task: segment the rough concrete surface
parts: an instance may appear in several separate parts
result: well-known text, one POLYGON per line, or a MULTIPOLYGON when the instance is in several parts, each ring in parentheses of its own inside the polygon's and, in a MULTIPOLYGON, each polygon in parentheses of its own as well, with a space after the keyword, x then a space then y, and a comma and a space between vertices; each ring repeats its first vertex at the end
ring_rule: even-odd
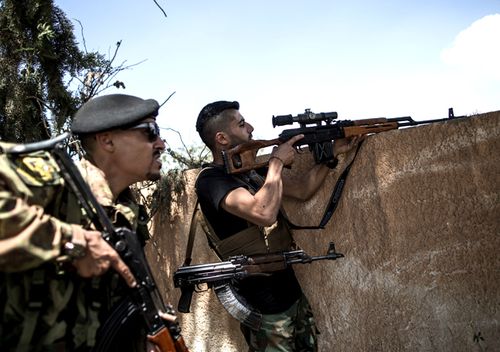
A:
MULTIPOLYGON (((295 266, 298 277, 313 307, 320 332, 319 351, 500 351, 500 200, 500 111, 457 120, 380 133, 366 138, 351 168, 339 206, 324 230, 295 231, 294 236, 299 245, 311 255, 323 255, 330 241, 335 242, 337 250, 346 256, 342 259, 295 266)), ((170 214, 161 213, 155 217, 155 233, 147 252, 162 292, 169 302, 177 304, 180 292, 173 287, 172 274, 183 262, 192 210, 194 206, 192 187, 197 170, 186 171, 187 191, 179 199, 170 214)), ((184 338, 192 351, 245 351, 246 347, 237 322, 226 313, 212 291, 194 294, 191 314, 180 314, 184 338)), ((286 199, 285 207, 290 218, 302 225, 316 224, 321 217, 339 173, 333 170, 318 193, 305 204, 286 199)), ((192 264, 218 261, 206 244, 204 234, 198 229, 192 264)), ((313 161, 306 153, 286 172, 299 173, 306 171, 313 161)), ((343 157, 339 165, 345 165, 343 157)))

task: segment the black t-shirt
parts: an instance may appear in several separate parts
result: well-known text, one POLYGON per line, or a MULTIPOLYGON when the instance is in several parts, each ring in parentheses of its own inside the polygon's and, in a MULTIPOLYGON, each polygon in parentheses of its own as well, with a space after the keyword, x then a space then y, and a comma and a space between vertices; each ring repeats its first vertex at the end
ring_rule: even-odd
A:
POLYGON ((235 177, 227 175, 222 166, 211 166, 202 171, 199 175, 195 186, 200 205, 204 215, 210 223, 219 238, 224 239, 245 229, 249 226, 247 221, 224 210, 220 205, 225 196, 233 190, 242 187, 249 188, 243 181, 235 177))
MULTIPOLYGON (((219 238, 224 239, 237 233, 249 227, 249 223, 245 220, 227 212, 220 206, 222 201, 228 193, 237 188, 242 187, 249 189, 248 180, 243 181, 246 175, 233 176, 226 173, 222 166, 213 165, 203 170, 198 177, 195 187, 202 211, 219 238)), ((234 289, 252 306, 264 314, 274 314, 282 312, 289 308, 301 295, 302 291, 292 268, 287 268, 286 270, 275 272, 268 276, 253 276, 234 283, 234 289)))

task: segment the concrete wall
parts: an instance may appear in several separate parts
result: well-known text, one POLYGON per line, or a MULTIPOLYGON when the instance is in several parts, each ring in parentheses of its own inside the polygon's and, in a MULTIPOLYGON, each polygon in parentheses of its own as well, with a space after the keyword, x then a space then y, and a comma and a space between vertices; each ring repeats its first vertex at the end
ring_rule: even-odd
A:
MULTIPOLYGON (((345 258, 330 262, 323 261, 295 267, 299 279, 312 304, 320 331, 320 351, 494 351, 500 351, 500 197, 500 111, 465 119, 387 132, 367 137, 353 165, 337 210, 324 231, 295 231, 295 237, 299 245, 311 255, 323 255, 329 242, 334 240, 338 252, 345 253, 345 258)), ((189 191, 180 197, 176 208, 169 214, 159 214, 155 220, 155 236, 147 250, 163 293, 169 302, 177 304, 180 293, 172 285, 172 274, 183 261, 194 198, 190 190, 197 170, 185 173, 189 191)), ((211 291, 194 295, 191 314, 180 314, 184 337, 192 351, 243 351, 247 348, 239 332, 239 324, 226 313, 211 291)), ((301 203, 287 200, 284 205, 289 215, 296 223, 306 225, 319 221, 338 174, 332 171, 323 187, 309 202, 301 203)), ((217 261, 208 248, 203 233, 198 231, 192 264, 217 261)), ((303 172, 313 162, 304 154, 289 172, 303 172)))

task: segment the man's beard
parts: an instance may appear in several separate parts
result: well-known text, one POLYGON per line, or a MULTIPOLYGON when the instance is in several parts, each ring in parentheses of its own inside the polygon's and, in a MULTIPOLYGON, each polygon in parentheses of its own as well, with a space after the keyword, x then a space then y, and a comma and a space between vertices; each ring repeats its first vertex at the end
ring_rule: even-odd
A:
POLYGON ((150 181, 156 181, 160 179, 161 177, 160 172, 156 173, 153 173, 149 172, 146 176, 147 180, 150 181))
POLYGON ((241 139, 238 141, 232 141, 227 149, 231 149, 236 147, 244 143, 246 143, 252 140, 253 139, 251 133, 248 138, 248 139, 245 140, 241 139))

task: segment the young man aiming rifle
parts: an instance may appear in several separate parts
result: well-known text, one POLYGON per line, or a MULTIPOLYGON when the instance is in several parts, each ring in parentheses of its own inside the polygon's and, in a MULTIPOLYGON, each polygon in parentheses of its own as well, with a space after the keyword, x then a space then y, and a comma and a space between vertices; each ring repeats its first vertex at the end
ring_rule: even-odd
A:
MULTIPOLYGON (((209 236, 211 244, 221 259, 226 260, 231 256, 264 254, 292 250, 295 246, 286 220, 280 210, 283 196, 287 196, 302 200, 306 200, 314 194, 323 182, 330 170, 325 164, 314 165, 301 177, 285 177, 282 173, 283 168, 292 164, 296 154, 293 144, 301 139, 303 135, 294 136, 274 149, 271 154, 266 175, 262 177, 253 170, 235 175, 226 174, 222 152, 252 140, 253 127, 240 115, 238 102, 218 101, 207 105, 202 109, 198 117, 196 127, 204 143, 210 148, 214 161, 203 169, 196 182, 196 190, 201 208, 211 230, 209 236)), ((282 271, 274 272, 269 275, 250 277, 234 282, 234 290, 240 302, 261 314, 261 320, 258 327, 242 323, 241 328, 251 351, 317 351, 316 329, 311 309, 303 293, 292 268, 288 267, 282 271)), ((336 140, 334 144, 333 157, 351 150, 358 142, 357 138, 336 140)))

